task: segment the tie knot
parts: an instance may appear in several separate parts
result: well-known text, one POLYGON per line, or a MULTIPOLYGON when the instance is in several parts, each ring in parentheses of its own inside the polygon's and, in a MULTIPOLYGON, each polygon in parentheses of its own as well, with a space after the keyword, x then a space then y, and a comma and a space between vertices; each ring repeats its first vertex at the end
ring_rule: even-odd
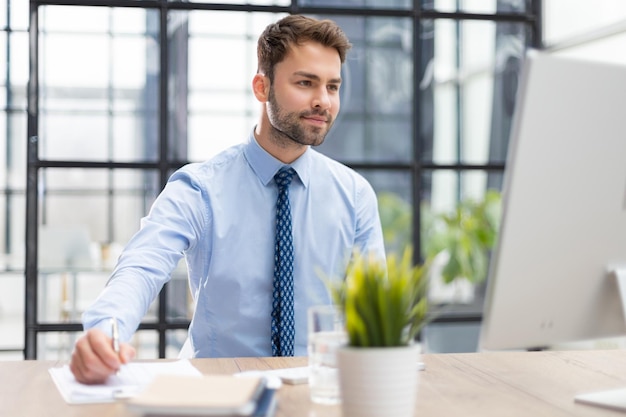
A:
POLYGON ((279 170, 279 172, 273 177, 279 188, 287 187, 289 186, 295 174, 295 170, 290 167, 284 167, 279 170))

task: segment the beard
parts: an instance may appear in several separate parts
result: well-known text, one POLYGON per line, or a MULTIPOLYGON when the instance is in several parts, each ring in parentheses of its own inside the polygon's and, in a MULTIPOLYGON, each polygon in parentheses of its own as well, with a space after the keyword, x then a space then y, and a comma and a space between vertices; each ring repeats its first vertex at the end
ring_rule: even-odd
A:
POLYGON ((327 111, 315 110, 300 112, 288 112, 278 104, 272 87, 270 88, 267 105, 267 113, 272 130, 270 135, 278 142, 286 145, 290 142, 294 142, 301 145, 317 146, 322 144, 334 121, 332 116, 327 111), (327 120, 326 128, 306 125, 302 123, 301 118, 313 116, 324 116, 327 120))

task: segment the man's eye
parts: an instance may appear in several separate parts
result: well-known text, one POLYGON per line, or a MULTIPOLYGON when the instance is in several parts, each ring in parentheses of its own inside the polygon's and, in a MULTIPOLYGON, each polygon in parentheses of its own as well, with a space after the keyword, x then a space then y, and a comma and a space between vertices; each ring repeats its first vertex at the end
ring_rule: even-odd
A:
POLYGON ((333 92, 339 91, 339 85, 329 85, 328 88, 330 91, 335 91, 333 92))
POLYGON ((308 80, 303 80, 298 82, 298 85, 305 86, 310 86, 311 84, 312 83, 308 80))

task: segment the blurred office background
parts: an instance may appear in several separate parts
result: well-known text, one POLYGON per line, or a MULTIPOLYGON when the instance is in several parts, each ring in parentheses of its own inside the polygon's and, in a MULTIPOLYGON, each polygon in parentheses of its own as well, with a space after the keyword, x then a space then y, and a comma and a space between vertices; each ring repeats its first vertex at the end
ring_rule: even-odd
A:
MULTIPOLYGON (((259 106, 249 88, 256 69, 256 39, 266 24, 290 12, 334 19, 344 28, 354 45, 344 69, 340 118, 320 151, 358 170, 369 179, 379 196, 388 251, 394 251, 412 243, 420 260, 429 249, 432 217, 453 211, 460 201, 482 201, 488 190, 500 191, 521 63, 527 48, 539 48, 590 59, 626 63, 626 4, 621 0, 265 0, 236 1, 96 0, 0 0, 0 159, 0 323, 0 359, 67 359, 80 328, 80 314, 101 290, 122 247, 133 233, 172 171, 187 162, 204 160, 245 139, 255 123, 259 106)), ((433 352, 475 351, 486 276, 485 272, 471 281, 462 277, 451 284, 435 282, 432 298, 440 312, 422 335, 424 350, 433 352)), ((182 263, 143 322, 134 341, 142 358, 175 357, 184 339, 192 308, 187 288, 185 267, 182 263)))

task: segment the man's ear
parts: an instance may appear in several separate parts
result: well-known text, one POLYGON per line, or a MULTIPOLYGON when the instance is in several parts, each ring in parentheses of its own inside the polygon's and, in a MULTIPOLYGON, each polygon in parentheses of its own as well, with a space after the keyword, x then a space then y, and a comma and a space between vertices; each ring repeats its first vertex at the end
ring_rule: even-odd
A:
POLYGON ((254 77, 252 81, 253 92, 258 101, 262 102, 266 102, 268 99, 270 87, 270 82, 268 77, 262 74, 257 73, 254 77))

